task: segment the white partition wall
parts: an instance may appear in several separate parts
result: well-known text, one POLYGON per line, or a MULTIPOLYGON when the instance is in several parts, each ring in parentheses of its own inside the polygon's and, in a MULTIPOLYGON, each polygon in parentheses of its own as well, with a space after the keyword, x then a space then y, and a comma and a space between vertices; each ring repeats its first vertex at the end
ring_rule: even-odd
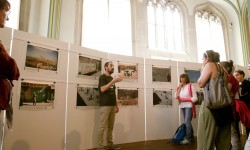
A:
POLYGON ((13 126, 14 132, 10 132, 6 131, 4 149, 18 150, 23 149, 34 149, 38 150, 51 149, 64 149, 65 125, 66 103, 66 88, 68 52, 68 44, 29 34, 24 32, 14 31, 12 50, 12 56, 17 62, 21 75, 19 81, 15 85, 13 93, 14 125, 13 126), (35 94, 36 103, 31 104, 35 94), (31 52, 35 50, 36 56, 31 52), (54 57, 50 58, 51 52, 54 57))
POLYGON ((175 90, 177 86, 178 82, 176 77, 177 75, 177 62, 175 61, 156 60, 150 59, 145 59, 145 80, 146 84, 145 95, 146 110, 145 108, 146 116, 146 140, 168 139, 172 138, 178 126, 179 115, 178 110, 178 101, 174 97, 175 90), (162 101, 167 101, 167 103, 163 104, 162 101))
MULTIPOLYGON (((6 127, 4 149, 17 150, 23 149, 27 150, 31 149, 40 150, 50 149, 57 150, 68 150, 89 149, 97 147, 97 134, 99 118, 99 98, 98 83, 99 77, 104 71, 104 63, 108 61, 112 61, 114 65, 114 72, 112 76, 119 76, 123 78, 122 82, 116 83, 116 91, 117 99, 120 110, 116 117, 115 125, 113 134, 115 144, 119 144, 172 138, 177 128, 183 121, 182 113, 180 113, 178 100, 174 96, 176 89, 179 84, 179 76, 183 73, 187 73, 196 91, 201 92, 202 89, 197 86, 197 80, 200 75, 201 64, 197 63, 182 62, 162 60, 148 59, 112 54, 57 41, 19 31, 13 31, 13 38, 12 35, 12 30, 8 28, 0 31, 7 36, 0 38, 4 43, 12 56, 16 61, 21 73, 19 80, 14 82, 13 95, 14 121, 13 128, 15 132, 9 132, 6 127)), ((192 121, 195 136, 197 133, 197 126, 199 109, 199 105, 196 105, 197 118, 192 121)), ((237 66, 235 68, 244 70, 247 76, 247 67, 237 66)))
MULTIPOLYGON (((196 91, 197 92, 201 93, 202 92, 202 88, 199 87, 197 83, 197 79, 199 78, 202 64, 198 63, 184 62, 178 62, 178 79, 179 81, 179 76, 184 73, 188 74, 191 84, 193 85, 196 91)), ((192 120, 192 124, 194 132, 195 137, 197 134, 198 119, 199 113, 199 106, 201 105, 196 105, 196 118, 193 118, 192 120)), ((180 113, 179 112, 180 116, 179 124, 183 123, 183 116, 181 112, 180 113)))
POLYGON ((5 47, 5 48, 10 55, 10 49, 12 37, 12 29, 7 27, 3 28, 0 28, 0 40, 5 47))
POLYGON ((12 49, 14 50, 12 55, 15 59, 19 68, 21 74, 20 78, 27 78, 37 80, 41 80, 63 82, 65 83, 67 78, 67 73, 68 51, 68 43, 65 43, 38 36, 33 35, 25 32, 14 30, 13 44, 12 49), (32 56, 38 59, 36 60, 32 60, 32 56), (51 64, 45 64, 46 61, 51 62, 51 64))
MULTIPOLYGON (((69 69, 68 88, 67 111, 67 117, 66 140, 66 149, 89 149, 97 146, 97 133, 98 123, 99 107, 91 102, 93 100, 89 100, 84 99, 84 104, 78 104, 80 100, 78 100, 81 93, 81 88, 88 87, 96 87, 97 89, 99 76, 103 73, 104 64, 108 59, 108 53, 101 52, 96 50, 85 48, 73 45, 70 45, 69 56, 69 69)), ((94 97, 98 95, 98 92, 94 93, 94 97)))
POLYGON ((128 56, 124 56, 112 54, 109 54, 109 60, 112 61, 115 67, 115 70, 112 76, 120 76, 124 80, 116 84, 117 90, 117 94, 118 104, 121 111, 116 115, 116 119, 114 131, 114 143, 128 143, 140 141, 145 141, 145 104, 144 97, 145 93, 144 88, 144 59, 142 58, 128 56), (134 94, 137 96, 133 97, 128 95, 134 94), (124 94, 127 90, 128 93, 124 94), (130 103, 128 99, 131 99, 130 103), (128 96, 123 96, 126 95, 128 96))

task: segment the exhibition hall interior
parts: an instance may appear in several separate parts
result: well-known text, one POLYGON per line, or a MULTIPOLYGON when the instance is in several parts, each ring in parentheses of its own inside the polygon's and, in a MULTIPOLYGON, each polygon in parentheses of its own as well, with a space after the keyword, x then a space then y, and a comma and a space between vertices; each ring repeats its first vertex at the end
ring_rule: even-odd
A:
MULTIPOLYGON (((5 28, 0 28, 0 39, 11 57, 15 59, 20 72, 20 78, 15 83, 12 91, 13 121, 13 131, 8 130, 6 125, 2 128, 5 121, 5 113, 1 113, 1 127, 2 139, 1 144, 4 150, 76 150, 95 149, 97 145, 99 110, 99 100, 98 81, 100 75, 104 73, 104 63, 111 60, 114 65, 114 73, 111 75, 123 78, 122 82, 116 83, 116 97, 120 111, 116 114, 113 134, 114 143, 122 146, 140 142, 161 141, 161 145, 158 149, 183 149, 186 145, 176 145, 172 148, 167 141, 173 137, 177 128, 183 123, 183 117, 179 107, 179 102, 174 96, 180 81, 180 75, 186 73, 189 77, 192 84, 197 92, 199 101, 195 104, 197 116, 192 122, 195 137, 197 132, 199 108, 204 97, 203 90, 198 86, 197 81, 201 74, 202 62, 202 57, 205 51, 211 49, 219 53, 221 61, 233 60, 236 69, 241 69, 249 76, 248 64, 250 60, 250 37, 249 12, 250 0, 69 0, 8 0, 11 4, 11 12, 5 28)), ((244 126, 240 124, 242 136, 246 134, 244 126)), ((197 147, 193 144, 190 150, 197 147)), ((152 144, 150 149, 156 149, 152 144)), ((131 150, 133 145, 126 148, 131 150)))

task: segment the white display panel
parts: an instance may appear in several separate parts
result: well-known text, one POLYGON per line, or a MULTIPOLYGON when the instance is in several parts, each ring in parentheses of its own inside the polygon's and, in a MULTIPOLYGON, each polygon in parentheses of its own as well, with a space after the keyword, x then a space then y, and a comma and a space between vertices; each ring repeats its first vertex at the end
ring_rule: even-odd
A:
POLYGON ((6 129, 4 143, 4 149, 33 149, 37 150, 52 149, 58 150, 63 149, 63 144, 65 136, 65 126, 66 96, 66 83, 55 83, 55 95, 54 108, 46 110, 20 110, 19 107, 20 92, 21 86, 21 80, 17 81, 19 82, 14 82, 15 86, 13 92, 13 105, 14 117, 13 128, 14 132, 11 132, 6 129))
MULTIPOLYGON (((163 106, 154 106, 152 101, 153 97, 153 88, 149 88, 145 90, 146 94, 146 100, 145 98, 146 104, 146 140, 151 140, 168 139, 172 138, 178 126, 179 115, 178 110, 178 105, 177 100, 173 99, 173 103, 171 107, 163 106)), ((167 87, 163 89, 166 90, 172 90, 167 87)), ((173 90, 172 95, 175 94, 173 90)), ((162 88, 157 88, 160 89, 162 88)))
POLYGON ((120 82, 116 84, 117 86, 130 87, 142 88, 144 85, 144 59, 142 58, 135 57, 129 56, 125 56, 113 54, 109 54, 109 58, 108 59, 113 62, 115 69, 113 74, 111 75, 114 76, 119 76, 123 78, 123 81, 120 82))
POLYGON ((145 127, 146 129, 145 120, 145 96, 144 98, 145 92, 143 88, 138 88, 138 106, 121 106, 119 107, 120 109, 118 114, 117 112, 114 130, 114 142, 118 144, 127 143, 137 142, 146 140, 145 139, 145 127))
POLYGON ((145 59, 145 71, 146 97, 145 101, 146 109, 145 108, 146 116, 146 140, 168 139, 172 138, 178 126, 179 115, 178 110, 178 103, 176 99, 174 99, 174 93, 178 83, 177 80, 177 61, 156 60, 150 59, 145 59), (171 97, 167 97, 171 99, 171 105, 154 105, 153 98, 154 90, 157 90, 171 92, 171 97), (153 70, 155 71, 153 74, 153 70))
POLYGON ((10 49, 12 37, 12 29, 7 27, 3 28, 0 28, 0 39, 4 46, 7 52, 10 54, 10 49))
POLYGON ((95 50, 82 47, 74 45, 70 45, 69 56, 69 83, 75 84, 75 83, 79 84, 83 84, 98 85, 98 81, 99 77, 103 72, 104 68, 104 63, 109 60, 108 59, 108 53, 102 52, 95 50), (99 72, 91 73, 91 71, 95 72, 97 68, 99 72), (98 62, 98 67, 97 65, 98 62))
POLYGON ((158 60, 150 59, 145 59, 145 73, 146 83, 147 88, 162 88, 166 87, 171 88, 176 88, 177 82, 177 77, 176 79, 177 73, 177 62, 175 61, 158 60))
POLYGON ((28 79, 44 81, 61 82, 65 83, 67 78, 68 50, 68 45, 69 44, 53 40, 38 36, 36 36, 23 32, 15 30, 12 48, 13 49, 12 56, 16 61, 21 74, 20 79, 28 79))

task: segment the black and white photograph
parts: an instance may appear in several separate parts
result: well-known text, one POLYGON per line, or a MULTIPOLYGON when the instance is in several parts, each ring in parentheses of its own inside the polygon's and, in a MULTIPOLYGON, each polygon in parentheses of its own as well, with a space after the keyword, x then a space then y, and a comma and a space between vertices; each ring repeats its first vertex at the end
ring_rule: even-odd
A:
POLYGON ((162 90, 158 90, 154 89, 153 92, 153 105, 167 105, 172 106, 172 91, 170 90, 171 91, 162 90))
POLYGON ((134 90, 135 89, 119 89, 118 87, 117 102, 119 106, 137 106, 138 104, 138 89, 134 90))
POLYGON ((125 80, 138 80, 138 64, 132 64, 118 63, 118 76, 124 79, 125 80))
POLYGON ((195 103, 195 105, 201 105, 201 104, 204 99, 204 94, 202 90, 200 91, 195 92, 197 93, 197 97, 198 99, 195 103))
POLYGON ((80 108, 82 106, 99 106, 99 94, 98 87, 90 86, 77 86, 77 100, 76 104, 77 108, 80 108))
POLYGON ((54 108, 55 91, 55 87, 54 83, 45 83, 27 82, 22 82, 21 84, 20 103, 19 102, 20 109, 43 109, 54 108))
POLYGON ((79 60, 78 73, 79 76, 84 76, 99 77, 101 74, 102 63, 101 59, 96 59, 83 56, 79 56, 79 60))
POLYGON ((171 68, 169 67, 167 68, 155 67, 153 65, 152 70, 152 81, 155 82, 171 82, 171 68))
POLYGON ((185 69, 185 71, 184 71, 188 76, 190 80, 190 83, 197 83, 197 81, 200 76, 200 70, 193 70, 185 69))
POLYGON ((53 71, 57 71, 58 59, 58 51, 48 49, 32 45, 28 44, 27 47, 26 59, 25 63, 25 67, 36 69, 40 69, 53 71))

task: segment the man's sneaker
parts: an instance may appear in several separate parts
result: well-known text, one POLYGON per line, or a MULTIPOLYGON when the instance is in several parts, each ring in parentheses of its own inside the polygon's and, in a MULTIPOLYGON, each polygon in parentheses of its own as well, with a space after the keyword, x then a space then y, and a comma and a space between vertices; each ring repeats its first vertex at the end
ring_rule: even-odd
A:
POLYGON ((186 139, 183 140, 179 143, 185 145, 186 144, 190 144, 190 141, 186 139))
POLYGON ((104 148, 107 150, 120 150, 122 148, 116 145, 111 145, 104 148))

